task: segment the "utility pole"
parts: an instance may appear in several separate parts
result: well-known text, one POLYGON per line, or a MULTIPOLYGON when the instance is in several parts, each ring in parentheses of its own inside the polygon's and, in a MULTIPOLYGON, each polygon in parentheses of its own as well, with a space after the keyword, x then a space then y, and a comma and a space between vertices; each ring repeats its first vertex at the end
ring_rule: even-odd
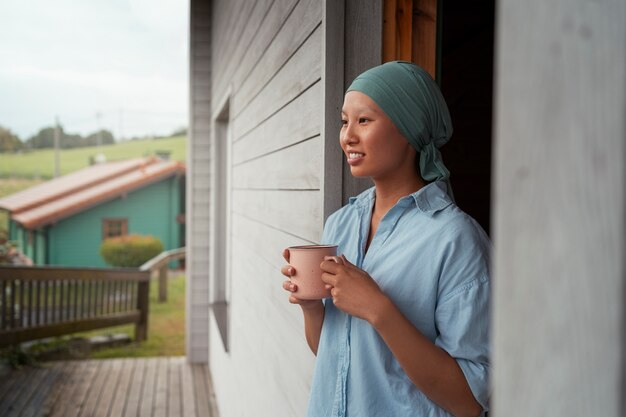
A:
POLYGON ((117 141, 120 142, 123 140, 123 108, 121 108, 120 107, 119 112, 118 125, 119 123, 118 130, 118 137, 117 141))
POLYGON ((60 176, 60 127, 59 120, 58 116, 55 117, 54 140, 55 157, 54 162, 54 176, 55 178, 60 176))
POLYGON ((101 117, 101 113, 99 112, 96 113, 97 125, 97 146, 98 150, 100 149, 102 142, 102 136, 101 121, 100 123, 101 117))

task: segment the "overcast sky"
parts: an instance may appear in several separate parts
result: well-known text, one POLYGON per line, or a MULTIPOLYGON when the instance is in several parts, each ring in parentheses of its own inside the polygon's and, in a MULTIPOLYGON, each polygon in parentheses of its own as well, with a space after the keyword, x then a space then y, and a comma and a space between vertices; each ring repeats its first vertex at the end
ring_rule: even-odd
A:
POLYGON ((66 132, 85 134, 97 131, 99 118, 101 127, 111 130, 116 137, 157 134, 166 134, 187 124, 188 68, 188 0, 0 0, 0 125, 10 129, 24 140, 43 127, 52 125, 57 115, 66 132))

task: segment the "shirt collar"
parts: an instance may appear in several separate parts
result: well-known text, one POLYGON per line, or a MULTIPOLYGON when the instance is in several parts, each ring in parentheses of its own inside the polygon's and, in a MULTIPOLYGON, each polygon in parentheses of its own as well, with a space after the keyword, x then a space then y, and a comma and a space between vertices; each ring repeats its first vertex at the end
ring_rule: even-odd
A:
POLYGON ((358 207, 369 205, 369 204, 375 197, 375 187, 371 187, 358 195, 358 196, 349 198, 349 204, 358 207))
MULTIPOLYGON (((407 206, 413 202, 421 212, 433 214, 449 206, 452 202, 447 194, 445 181, 435 181, 423 187, 417 191, 400 199, 397 204, 403 206, 407 206)), ((357 207, 368 206, 371 201, 375 198, 375 187, 371 187, 355 197, 349 198, 349 204, 357 207)))

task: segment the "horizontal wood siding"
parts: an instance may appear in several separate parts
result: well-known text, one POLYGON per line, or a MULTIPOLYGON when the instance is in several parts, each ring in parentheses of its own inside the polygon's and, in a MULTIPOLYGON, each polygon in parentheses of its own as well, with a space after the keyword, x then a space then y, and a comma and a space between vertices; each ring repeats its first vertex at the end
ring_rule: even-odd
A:
MULTIPOLYGON (((304 42, 320 23, 321 15, 321 8, 318 0, 301 0, 295 8, 285 23, 255 66, 253 72, 247 77, 238 90, 236 105, 234 112, 236 115, 255 97, 261 92, 270 80, 281 77, 277 71, 288 61, 295 62, 302 64, 300 59, 289 60, 291 56, 298 50, 303 49, 307 52, 313 52, 310 46, 304 42)), ((309 58, 313 58, 319 54, 311 53, 309 58)), ((318 48, 318 53, 322 51, 318 48)))
POLYGON ((268 0, 253 2, 217 0, 213 5, 213 19, 212 116, 214 120, 224 103, 229 100, 229 123, 232 154, 232 187, 229 193, 232 208, 230 216, 230 284, 228 304, 228 353, 224 348, 214 315, 210 314, 209 361, 221 415, 289 416, 302 415, 306 408, 314 358, 304 339, 300 309, 289 304, 281 283, 282 249, 290 245, 318 242, 321 236, 322 210, 321 182, 323 145, 320 134, 322 117, 321 82, 322 3, 317 0, 268 0))
MULTIPOLYGON (((267 3, 265 9, 257 8, 255 12, 247 23, 248 30, 253 31, 253 38, 249 44, 243 43, 244 37, 240 38, 240 42, 235 47, 228 55, 237 56, 236 64, 232 72, 226 73, 228 75, 219 79, 227 80, 235 86, 240 87, 250 73, 255 68, 256 64, 280 29, 283 23, 292 11, 296 3, 296 0, 274 0, 267 11, 267 3), (263 16, 262 19, 256 19, 259 15, 263 16)), ((228 83, 223 83, 214 85, 214 97, 221 97, 228 87, 228 83)), ((220 16, 219 12, 216 11, 216 16, 220 16)), ((228 56, 223 59, 228 60, 228 56)), ((226 3, 222 1, 219 3, 226 3)))
POLYGON ((233 136, 236 141, 296 98, 320 79, 321 35, 321 30, 316 30, 307 41, 280 70, 272 80, 243 109, 239 103, 247 98, 241 97, 237 94, 234 98, 233 105, 235 115, 233 136))
POLYGON ((191 0, 190 17, 190 139, 188 143, 188 162, 186 215, 188 220, 186 224, 187 248, 187 272, 189 287, 187 291, 186 354, 190 361, 200 363, 208 361, 209 289, 208 285, 209 253, 210 150, 211 112, 211 1, 191 0))
POLYGON ((319 205, 319 192, 315 190, 233 190, 233 212, 253 219, 260 223, 269 225, 276 229, 284 231, 312 242, 317 242, 321 237, 321 231, 319 226, 321 217, 321 211, 319 205))
POLYGON ((281 189, 295 189, 318 190, 320 183, 321 159, 314 156, 320 155, 321 141, 319 135, 298 144, 243 163, 234 168, 234 187, 238 189, 264 189, 269 187, 281 189))
POLYGON ((233 163, 236 165, 244 162, 290 146, 319 134, 320 130, 319 104, 321 100, 321 83, 317 82, 281 110, 255 128, 252 132, 236 141, 233 145, 233 163))

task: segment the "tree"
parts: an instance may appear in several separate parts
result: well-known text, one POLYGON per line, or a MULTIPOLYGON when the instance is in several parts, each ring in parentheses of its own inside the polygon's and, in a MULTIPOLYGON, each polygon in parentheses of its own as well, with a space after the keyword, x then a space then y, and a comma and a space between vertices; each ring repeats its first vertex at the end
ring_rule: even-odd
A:
POLYGON ((66 134, 64 131, 61 138, 61 148, 65 149, 74 148, 85 146, 85 141, 83 137, 77 134, 66 134))
POLYGON ((115 140, 113 135, 109 130, 103 129, 98 132, 95 132, 89 135, 85 138, 83 146, 94 146, 98 145, 98 135, 100 132, 101 138, 100 145, 114 144, 115 140))
POLYGON ((186 127, 182 127, 173 131, 169 136, 171 137, 182 136, 186 136, 188 132, 186 127))
POLYGON ((0 152, 15 152, 23 148, 24 145, 19 138, 19 137, 14 134, 8 129, 0 126, 0 152))
MULTIPOLYGON (((32 136, 27 140, 27 144, 34 149, 49 148, 54 148, 54 137, 55 127, 46 127, 41 129, 38 133, 32 136)), ((59 127, 61 135, 62 137, 64 133, 62 127, 59 127)))
MULTIPOLYGON (((60 140, 60 147, 64 149, 92 146, 96 146, 98 143, 98 132, 95 132, 85 137, 78 134, 69 134, 65 132, 62 126, 59 126, 60 140)), ((45 127, 28 139, 27 143, 32 149, 53 148, 54 146, 54 137, 55 127, 45 127)), ((104 129, 100 131, 101 145, 111 144, 115 143, 114 137, 110 131, 104 129)))

